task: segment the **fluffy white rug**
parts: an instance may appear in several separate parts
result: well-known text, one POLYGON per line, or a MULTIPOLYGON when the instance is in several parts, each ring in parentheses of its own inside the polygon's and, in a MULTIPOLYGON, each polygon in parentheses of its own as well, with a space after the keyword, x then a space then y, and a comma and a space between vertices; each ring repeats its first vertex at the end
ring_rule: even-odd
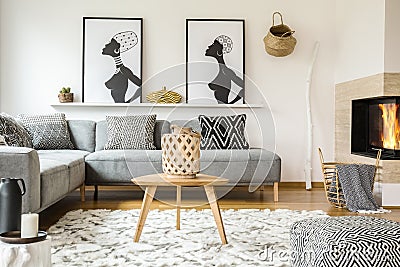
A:
POLYGON ((289 235, 290 226, 295 222, 303 219, 329 216, 322 211, 295 211, 282 209, 273 211, 267 210, 243 209, 238 211, 230 210, 221 211, 228 243, 222 246, 211 210, 181 210, 181 230, 175 230, 176 218, 176 210, 150 210, 139 243, 134 243, 133 239, 140 210, 91 210, 85 211, 81 210, 71 211, 64 216, 47 231, 52 239, 52 258, 53 266, 221 266, 290 266, 289 258, 290 254, 289 235))

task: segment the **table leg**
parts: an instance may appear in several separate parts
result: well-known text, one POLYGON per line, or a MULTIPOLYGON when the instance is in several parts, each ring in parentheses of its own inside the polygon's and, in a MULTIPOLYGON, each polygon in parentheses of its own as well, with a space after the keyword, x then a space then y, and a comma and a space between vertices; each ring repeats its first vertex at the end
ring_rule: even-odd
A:
POLYGON ((179 230, 180 230, 180 215, 181 199, 181 186, 177 186, 177 191, 176 198, 177 196, 176 203, 177 214, 176 219, 176 229, 179 230))
POLYGON ((138 242, 144 226, 146 218, 148 214, 152 200, 156 191, 157 186, 148 186, 146 189, 143 200, 139 218, 134 239, 134 242, 138 242))
POLYGON ((227 242, 224 228, 222 218, 220 212, 219 206, 217 202, 215 191, 213 186, 204 186, 207 197, 213 214, 217 227, 222 243, 223 244, 227 244, 227 242))

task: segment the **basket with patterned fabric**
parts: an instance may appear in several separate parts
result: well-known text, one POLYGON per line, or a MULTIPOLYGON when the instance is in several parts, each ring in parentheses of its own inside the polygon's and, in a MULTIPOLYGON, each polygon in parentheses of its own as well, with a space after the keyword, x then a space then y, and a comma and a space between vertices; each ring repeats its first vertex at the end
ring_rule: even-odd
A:
MULTIPOLYGON (((346 208, 346 202, 342 188, 342 187, 339 181, 337 166, 342 164, 350 164, 343 162, 328 162, 324 161, 324 157, 323 156, 322 151, 319 147, 318 149, 323 176, 326 197, 329 203, 335 207, 340 208, 346 208)), ((378 150, 376 159, 375 164, 375 170, 373 180, 374 181, 376 176, 377 170, 379 167, 379 163, 381 155, 381 150, 378 150)), ((374 182, 372 182, 372 186, 371 190, 373 191, 374 182)), ((362 164, 360 163, 354 163, 357 164, 362 164)))

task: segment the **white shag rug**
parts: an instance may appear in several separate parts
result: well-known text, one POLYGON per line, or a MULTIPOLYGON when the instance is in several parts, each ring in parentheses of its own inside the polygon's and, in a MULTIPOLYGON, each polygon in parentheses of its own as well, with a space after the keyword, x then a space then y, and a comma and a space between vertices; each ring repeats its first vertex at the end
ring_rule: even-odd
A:
POLYGON ((140 210, 99 210, 78 210, 69 212, 47 231, 52 239, 52 258, 53 266, 157 266, 290 266, 290 255, 289 234, 290 226, 295 222, 303 219, 321 217, 328 217, 324 211, 296 211, 280 209, 274 211, 250 209, 232 210, 225 210, 221 211, 228 243, 227 245, 222 245, 211 210, 181 210, 181 230, 176 230, 176 210, 150 210, 139 243, 133 243, 133 237, 135 232, 140 210))

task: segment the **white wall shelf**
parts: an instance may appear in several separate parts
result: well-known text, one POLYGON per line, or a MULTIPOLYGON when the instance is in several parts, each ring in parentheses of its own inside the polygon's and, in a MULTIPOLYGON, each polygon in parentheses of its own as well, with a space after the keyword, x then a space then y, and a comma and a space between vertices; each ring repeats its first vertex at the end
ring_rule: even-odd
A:
POLYGON ((185 103, 173 104, 164 104, 142 103, 137 104, 127 103, 91 103, 73 102, 68 103, 55 103, 50 105, 54 108, 67 107, 129 107, 160 108, 216 108, 261 108, 265 106, 262 104, 189 104, 185 103))

